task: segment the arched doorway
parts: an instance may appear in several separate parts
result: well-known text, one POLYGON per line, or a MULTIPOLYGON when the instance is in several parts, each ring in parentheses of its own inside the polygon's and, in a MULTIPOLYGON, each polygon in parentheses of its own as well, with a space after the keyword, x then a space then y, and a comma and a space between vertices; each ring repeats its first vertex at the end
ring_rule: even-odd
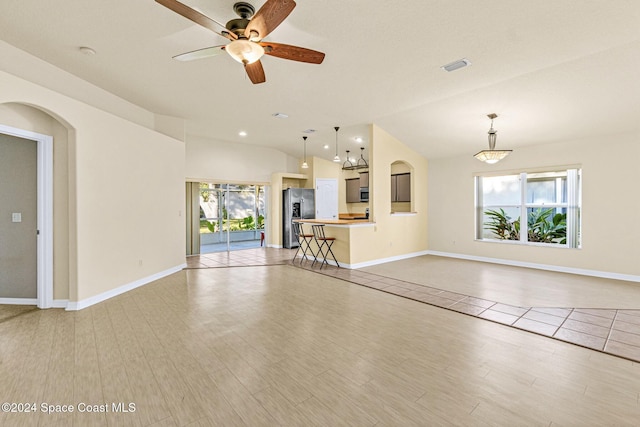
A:
MULTIPOLYGON (((27 186, 25 194, 19 194, 22 188, 15 182, 5 182, 2 188, 8 194, 14 196, 8 198, 15 207, 7 206, 11 211, 10 222, 7 214, 0 226, 0 238, 3 242, 3 249, 0 253, 3 262, 12 263, 15 268, 6 268, 0 276, 0 286, 4 291, 0 296, 0 303, 29 305, 34 304, 41 308, 53 307, 53 136, 3 125, 0 125, 0 134, 7 136, 4 147, 21 146, 27 147, 23 154, 5 158, 5 162, 15 159, 24 160, 35 167, 28 167, 29 171, 21 170, 25 174, 17 179, 28 181, 31 171, 35 173, 35 188, 27 186), (35 142, 35 159, 29 159, 28 146, 35 142), (31 258, 35 261, 36 272, 34 276, 30 270, 32 267, 31 258), (31 212, 24 212, 24 224, 22 208, 27 210, 36 209, 36 216, 31 212), (9 191, 16 186, 17 190, 9 191), (36 194, 30 194, 34 189, 36 194), (34 197, 34 203, 29 202, 34 197)), ((10 165, 19 169, 22 165, 10 165)))

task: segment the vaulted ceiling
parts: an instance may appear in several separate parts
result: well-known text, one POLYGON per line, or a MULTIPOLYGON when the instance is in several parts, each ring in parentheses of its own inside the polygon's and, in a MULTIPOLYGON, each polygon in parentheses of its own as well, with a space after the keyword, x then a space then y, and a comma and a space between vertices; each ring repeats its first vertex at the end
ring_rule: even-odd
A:
MULTIPOLYGON (((316 129, 309 137, 308 154, 330 159, 334 156, 335 126, 340 126, 340 156, 347 149, 358 150, 354 137, 362 136, 367 144, 366 124, 375 123, 428 158, 470 155, 487 147, 488 113, 497 113, 498 148, 512 148, 601 135, 604 143, 613 134, 640 130, 640 3, 636 0, 541 0, 533 2, 458 0, 376 0, 300 0, 291 14, 266 40, 306 47, 327 53, 321 66, 267 57, 262 58, 267 82, 253 86, 239 64, 226 54, 187 63, 171 59, 178 54, 227 42, 224 38, 180 16, 152 0, 79 1, 3 0, 0 4, 0 39, 152 112, 186 119, 188 137, 206 137, 223 141, 272 147, 297 157, 301 157, 303 130, 316 129), (472 65, 448 74, 439 67, 465 57, 472 65), (93 48, 97 54, 88 57, 78 50, 82 46, 93 48), (286 113, 287 119, 274 118, 273 113, 286 113)), ((236 18, 232 0, 183 0, 187 5, 221 22, 236 18)), ((259 9, 265 0, 249 1, 259 9)))

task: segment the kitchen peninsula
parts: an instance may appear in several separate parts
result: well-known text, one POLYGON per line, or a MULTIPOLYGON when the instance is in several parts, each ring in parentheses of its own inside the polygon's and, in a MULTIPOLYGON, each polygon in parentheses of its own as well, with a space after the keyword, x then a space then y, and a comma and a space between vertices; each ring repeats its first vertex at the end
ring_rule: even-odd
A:
MULTIPOLYGON (((305 233, 312 234, 312 225, 325 225, 325 233, 327 237, 334 237, 335 239, 332 249, 340 266, 350 268, 353 264, 358 262, 358 254, 362 254, 367 246, 374 244, 374 234, 376 230, 376 223, 367 219, 303 219, 298 221, 302 226, 305 233)), ((312 246, 314 253, 317 252, 317 246, 312 246)))

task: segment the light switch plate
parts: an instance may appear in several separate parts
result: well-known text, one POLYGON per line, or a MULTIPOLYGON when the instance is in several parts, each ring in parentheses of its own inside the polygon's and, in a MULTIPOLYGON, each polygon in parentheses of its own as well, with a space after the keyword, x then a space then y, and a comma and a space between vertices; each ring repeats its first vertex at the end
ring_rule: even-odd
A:
POLYGON ((21 213, 12 213, 12 222, 17 223, 18 223, 22 222, 21 213))

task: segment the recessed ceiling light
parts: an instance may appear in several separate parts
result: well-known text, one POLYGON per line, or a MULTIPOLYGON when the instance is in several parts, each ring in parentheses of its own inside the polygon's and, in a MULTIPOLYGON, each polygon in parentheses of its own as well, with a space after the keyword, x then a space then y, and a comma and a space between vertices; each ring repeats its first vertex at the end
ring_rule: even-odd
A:
POLYGON ((247 136, 247 132, 243 131, 241 131, 237 134, 242 137, 243 137, 247 136))
POLYGON ((358 143, 362 143, 363 141, 364 140, 360 137, 355 137, 355 141, 358 143))
POLYGON ((469 65, 471 65, 471 63, 468 59, 464 58, 461 59, 448 64, 441 67, 440 68, 448 72, 451 72, 465 67, 469 65))
POLYGON ((272 116, 278 118, 285 119, 289 117, 287 114, 276 112, 277 113, 273 113, 272 116))
POLYGON ((96 51, 90 47, 82 46, 83 47, 79 47, 79 51, 84 54, 90 56, 92 56, 96 54, 96 51))
POLYGON ((325 149, 329 149, 329 145, 327 144, 326 144, 322 147, 325 149))
POLYGON ((314 133, 317 131, 314 129, 307 129, 303 131, 303 133, 312 134, 310 133, 314 133))

